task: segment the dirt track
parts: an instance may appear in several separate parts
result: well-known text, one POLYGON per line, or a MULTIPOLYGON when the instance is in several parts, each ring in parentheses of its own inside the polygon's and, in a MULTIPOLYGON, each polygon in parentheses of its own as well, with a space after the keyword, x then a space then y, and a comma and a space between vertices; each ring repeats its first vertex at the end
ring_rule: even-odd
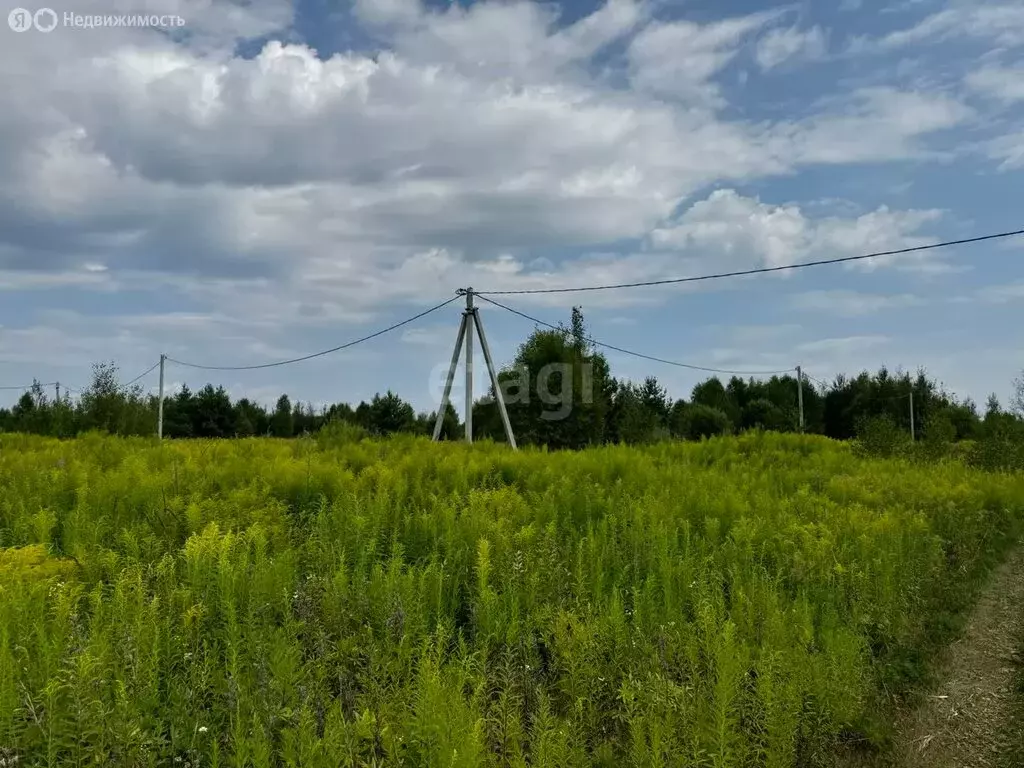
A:
POLYGON ((895 757, 898 768, 1006 768, 1024 765, 1024 754, 1019 754, 1024 741, 1024 724, 1020 720, 1014 697, 1015 677, 1021 664, 1019 643, 1024 633, 1024 551, 1024 547, 1017 549, 994 573, 972 614, 961 638, 947 649, 938 669, 937 679, 941 681, 918 710, 907 715, 901 724, 895 757))

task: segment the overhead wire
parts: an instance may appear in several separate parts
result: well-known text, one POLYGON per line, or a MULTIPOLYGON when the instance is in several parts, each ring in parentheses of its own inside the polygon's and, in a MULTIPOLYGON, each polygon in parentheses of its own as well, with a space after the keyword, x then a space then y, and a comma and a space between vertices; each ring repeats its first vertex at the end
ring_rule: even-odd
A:
POLYGON ((46 387, 55 386, 57 382, 47 382, 43 383, 39 382, 33 382, 32 384, 25 386, 0 386, 0 391, 27 391, 32 389, 37 383, 41 387, 46 387))
MULTIPOLYGON (((704 372, 717 373, 733 375, 776 375, 793 373, 795 369, 789 369, 769 371, 743 371, 722 369, 679 362, 656 357, 637 352, 586 337, 585 339, 588 343, 628 355, 677 367, 704 372)), ((559 327, 529 315, 474 291, 475 295, 487 302, 539 325, 555 330, 561 330, 559 327)))
POLYGON ((833 386, 809 374, 806 370, 802 370, 802 374, 806 377, 826 388, 833 386))
POLYGON ((157 368, 160 364, 159 360, 158 362, 145 371, 134 378, 122 386, 122 388, 126 389, 134 384, 157 368))
MULTIPOLYGON (((659 280, 576 287, 489 291, 473 291, 474 295, 496 306, 539 325, 559 331, 558 327, 489 298, 498 295, 518 295, 572 293, 689 283, 794 270, 817 266, 854 262, 887 256, 894 256, 1024 235, 1024 229, 1020 229, 969 238, 898 249, 786 265, 659 280)), ((219 366, 198 364, 166 356, 164 360, 186 367, 203 370, 236 371, 265 369, 297 363, 334 353, 354 346, 390 332, 424 317, 456 301, 464 291, 455 296, 411 317, 368 335, 340 345, 307 355, 263 364, 239 366, 219 366)), ((591 344, 635 357, 691 370, 734 375, 776 375, 790 373, 792 369, 769 371, 740 371, 689 364, 648 355, 587 338, 591 344)), ((125 384, 125 389, 140 380, 159 366, 159 362, 125 384)), ((0 386, 0 391, 26 391, 35 387, 34 383, 26 386, 0 386)), ((55 386, 57 381, 38 384, 44 387, 55 386)), ((814 377, 804 374, 823 386, 830 386, 814 377)), ((78 392, 74 388, 64 387, 68 390, 78 392)))
POLYGON ((282 366, 305 361, 340 351, 370 340, 413 322, 441 309, 461 297, 457 295, 407 319, 355 340, 324 350, 311 354, 295 358, 263 364, 244 366, 218 366, 202 365, 183 361, 170 357, 165 357, 167 361, 187 367, 204 370, 212 370, 233 371, 262 369, 282 366))
POLYGON ((489 291, 474 291, 474 294, 482 297, 486 295, 523 295, 585 292, 688 283, 794 270, 817 266, 853 262, 888 256, 894 256, 1024 235, 1024 229, 1016 230, 963 239, 859 255, 812 261, 772 267, 766 267, 696 276, 637 282, 577 287, 489 291))

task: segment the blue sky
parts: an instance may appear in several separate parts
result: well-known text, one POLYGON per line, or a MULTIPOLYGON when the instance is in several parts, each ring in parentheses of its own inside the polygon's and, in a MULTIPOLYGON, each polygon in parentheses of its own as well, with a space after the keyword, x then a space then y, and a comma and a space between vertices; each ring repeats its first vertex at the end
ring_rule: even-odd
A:
MULTIPOLYGON (((178 13, 184 30, 58 28, 51 33, 0 31, 0 311, 0 386, 54 380, 82 388, 94 361, 115 360, 126 379, 150 367, 160 354, 207 365, 247 365, 306 354, 372 332, 449 298, 457 287, 500 290, 642 281, 854 255, 1024 227, 1024 7, 1017 2, 932 0, 790 3, 623 0, 550 4, 491 1, 459 5, 401 0, 223 2, 90 0, 75 13, 178 13)), ((1023 366, 1024 238, 856 264, 695 285, 584 294, 508 297, 508 304, 550 322, 566 321, 573 302, 582 305, 593 336, 614 345, 691 364, 750 371, 803 367, 818 379, 880 366, 926 369, 955 393, 982 401, 993 390, 1004 399, 1023 366)), ((283 391, 312 403, 356 401, 391 387, 424 411, 434 407, 460 318, 455 304, 412 325, 349 351, 292 366, 249 372, 210 373, 169 366, 168 387, 214 383, 270 403, 283 391)), ((608 353, 615 373, 627 378, 657 375, 675 396, 686 396, 701 374, 608 353)), ((532 326, 486 304, 482 313, 496 358, 507 363, 532 326)))

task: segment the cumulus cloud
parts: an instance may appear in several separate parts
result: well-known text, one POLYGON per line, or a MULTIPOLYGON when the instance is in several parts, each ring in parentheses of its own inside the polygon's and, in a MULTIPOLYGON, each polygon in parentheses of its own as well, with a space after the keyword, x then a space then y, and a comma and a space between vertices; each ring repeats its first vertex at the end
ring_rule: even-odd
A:
MULTIPOLYGON (((147 12, 180 14, 187 22, 180 35, 141 29, 57 30, 49 36, 9 35, 0 51, 0 66, 12 76, 0 99, 0 282, 4 290, 125 292, 187 307, 153 309, 151 323, 129 312, 123 323, 154 344, 172 331, 198 340, 218 334, 237 353, 287 356, 311 345, 282 338, 288 329, 325 329, 365 323, 400 304, 427 305, 449 296, 454 287, 527 288, 658 279, 714 269, 724 261, 769 264, 931 241, 924 230, 939 221, 936 212, 883 210, 823 219, 794 204, 776 205, 728 191, 709 193, 819 166, 907 160, 941 149, 941 132, 971 122, 973 112, 951 95, 891 87, 858 88, 826 102, 808 102, 782 122, 748 114, 729 91, 730 67, 752 56, 767 68, 823 51, 823 30, 776 29, 780 14, 765 13, 700 22, 677 18, 643 0, 610 0, 579 20, 565 24, 553 6, 529 2, 485 2, 434 9, 413 0, 357 1, 353 15, 372 44, 324 55, 297 37, 293 3, 275 0, 246 3, 158 0, 147 12)), ((662 298, 656 292, 595 297, 604 306, 623 306, 662 298)), ((84 4, 76 13, 130 13, 129 0, 84 4)), ((1019 155, 1007 144, 991 151, 1009 168, 1019 155)), ((108 341, 109 326, 89 338, 108 341)), ((67 322, 61 332, 74 333, 80 322, 67 322)))
MULTIPOLYGON (((934 243, 934 238, 917 234, 925 225, 937 221, 942 212, 934 210, 893 211, 884 206, 856 218, 825 217, 816 219, 807 216, 797 204, 771 205, 754 198, 745 197, 730 189, 722 189, 690 207, 670 226, 655 230, 652 235, 653 244, 658 248, 684 250, 695 249, 716 254, 729 265, 764 266, 783 266, 808 260, 834 258, 934 243)), ((895 257, 885 257, 884 263, 892 263, 895 257)), ((870 261, 863 264, 877 266, 876 262, 870 261)))

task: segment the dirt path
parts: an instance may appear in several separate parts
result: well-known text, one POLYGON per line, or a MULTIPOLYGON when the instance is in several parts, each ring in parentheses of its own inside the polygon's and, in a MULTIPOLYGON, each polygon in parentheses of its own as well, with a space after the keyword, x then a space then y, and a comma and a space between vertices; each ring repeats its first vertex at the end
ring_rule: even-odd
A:
POLYGON ((948 648, 939 666, 937 678, 943 682, 933 690, 919 709, 908 715, 900 725, 895 758, 898 768, 1000 768, 1024 765, 1024 754, 1018 754, 1024 742, 1024 724, 1020 720, 1014 693, 1015 677, 1023 660, 1018 656, 1020 639, 1024 636, 1024 547, 1019 547, 995 572, 973 612, 962 637, 948 648))

